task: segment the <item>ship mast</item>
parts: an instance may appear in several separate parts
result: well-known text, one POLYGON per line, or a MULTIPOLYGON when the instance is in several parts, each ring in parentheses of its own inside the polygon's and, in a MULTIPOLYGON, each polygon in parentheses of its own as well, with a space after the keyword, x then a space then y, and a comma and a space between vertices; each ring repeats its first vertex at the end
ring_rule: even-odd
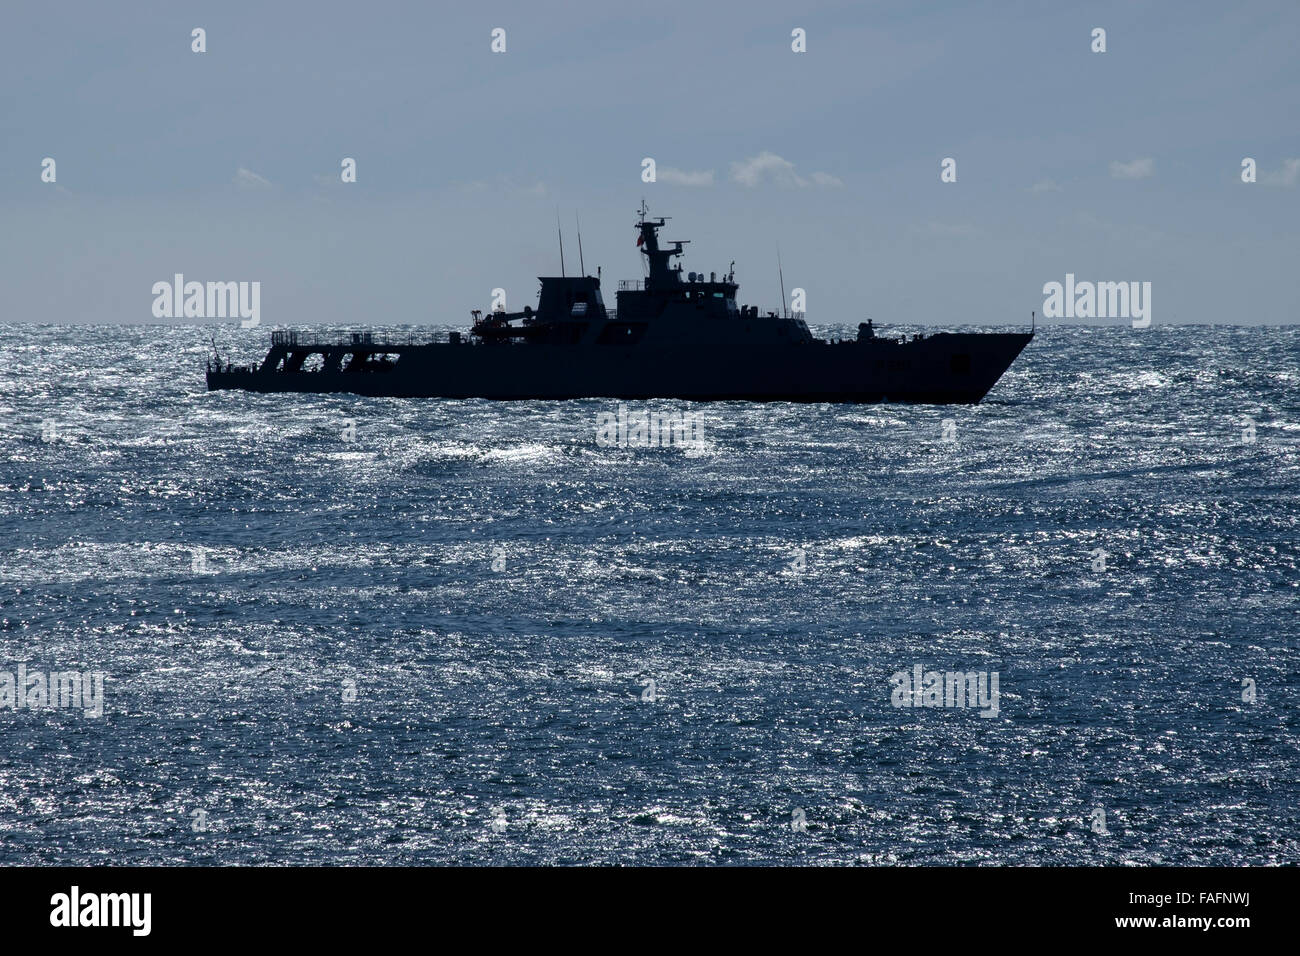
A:
POLYGON ((657 231, 664 226, 668 217, 653 219, 647 219, 647 208, 643 198, 637 225, 640 233, 638 244, 648 263, 647 289, 654 287, 662 289, 680 285, 681 281, 678 274, 670 265, 672 257, 683 255, 683 246, 688 240, 672 241, 673 249, 660 249, 657 231))

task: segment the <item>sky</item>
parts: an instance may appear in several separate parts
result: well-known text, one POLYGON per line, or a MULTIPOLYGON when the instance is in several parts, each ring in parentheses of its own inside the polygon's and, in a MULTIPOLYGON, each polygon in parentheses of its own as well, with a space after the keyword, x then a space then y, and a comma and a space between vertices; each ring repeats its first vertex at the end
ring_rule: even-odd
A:
POLYGON ((1078 3, 770 2, 341 3, 5 2, 0 11, 0 322, 154 323, 152 286, 181 272, 188 281, 260 281, 262 325, 463 325, 503 287, 511 310, 535 303, 538 275, 558 274, 557 210, 571 274, 579 261, 573 221, 580 216, 586 271, 601 267, 609 305, 618 279, 642 276, 634 226, 640 201, 671 219, 662 237, 687 240, 686 270, 725 272, 734 259, 740 303, 779 308, 778 252, 787 291, 803 289, 810 324, 1021 324, 1042 310, 1049 281, 1150 282, 1152 324, 1300 322, 1300 4, 1295 1, 1078 3), (341 182, 342 159, 356 160, 356 182, 341 182), (956 182, 940 181, 943 159, 955 159, 956 182), (1244 158, 1255 159, 1257 182, 1242 182, 1244 158), (657 182, 643 182, 643 159, 654 159, 657 182), (206 52, 193 52, 193 29, 205 30, 206 52), (1093 52, 1095 28, 1105 29, 1106 52, 1093 52), (793 30, 804 30, 806 52, 793 52, 793 30), (504 30, 505 52, 492 51, 495 29, 504 30), (42 181, 45 158, 54 159, 54 182, 42 181))

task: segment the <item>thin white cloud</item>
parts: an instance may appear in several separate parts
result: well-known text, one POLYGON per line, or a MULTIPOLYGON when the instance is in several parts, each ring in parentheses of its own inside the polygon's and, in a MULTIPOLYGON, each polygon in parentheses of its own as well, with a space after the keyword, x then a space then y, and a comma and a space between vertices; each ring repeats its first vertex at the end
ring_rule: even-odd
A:
POLYGON ((1117 161, 1110 162, 1110 173, 1113 178, 1120 179, 1140 179, 1152 176, 1154 172, 1154 158, 1139 158, 1126 163, 1117 161))
POLYGON ((1036 182, 1029 189, 1032 193, 1040 193, 1061 191, 1061 187, 1053 180, 1047 179, 1036 182))
POLYGON ((772 182, 785 187, 805 188, 810 186, 833 187, 843 185, 842 181, 826 172, 814 172, 809 179, 795 173, 795 164, 767 150, 753 157, 730 164, 730 175, 732 180, 748 188, 754 188, 765 182, 772 182))
POLYGON ((657 180, 676 185, 699 187, 706 187, 714 185, 714 173, 713 169, 698 171, 684 171, 669 167, 665 167, 657 171, 657 180))
POLYGON ((1300 158, 1289 158, 1284 160, 1282 167, 1278 172, 1265 174, 1262 181, 1267 184, 1288 187, 1295 187, 1300 180, 1300 158))
POLYGON ((793 178, 794 164, 772 153, 765 151, 758 155, 742 162, 731 162, 731 178, 742 185, 752 188, 757 186, 769 176, 778 180, 793 178))
POLYGON ((242 189, 250 189, 255 190, 272 188, 272 184, 267 179, 244 167, 239 167, 234 178, 235 185, 242 189))

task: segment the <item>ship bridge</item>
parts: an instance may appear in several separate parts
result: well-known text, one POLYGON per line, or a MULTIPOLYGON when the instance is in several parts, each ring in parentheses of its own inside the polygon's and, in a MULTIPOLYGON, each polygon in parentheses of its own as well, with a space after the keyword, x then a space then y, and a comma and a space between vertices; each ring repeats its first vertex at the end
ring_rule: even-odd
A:
POLYGON ((644 281, 628 280, 621 281, 617 294, 618 315, 623 319, 650 318, 661 315, 667 302, 687 303, 712 316, 740 316, 735 300, 738 285, 734 280, 734 262, 728 273, 720 278, 717 273, 710 273, 707 280, 704 273, 689 272, 683 279, 681 264, 674 265, 672 260, 684 255, 684 247, 690 240, 671 240, 666 248, 661 246, 658 233, 665 225, 668 217, 649 218, 644 201, 640 209, 637 244, 647 263, 647 276, 644 281))
POLYGON ((650 218, 643 201, 636 224, 638 249, 645 258, 647 276, 641 280, 624 280, 617 285, 616 309, 608 312, 602 297, 600 276, 542 276, 537 310, 527 307, 520 312, 474 312, 473 336, 481 342, 559 345, 643 345, 661 347, 687 347, 709 343, 747 345, 812 342, 812 335, 800 317, 770 312, 760 316, 758 306, 738 306, 733 262, 725 273, 684 272, 680 260, 688 240, 661 241, 659 234, 669 217, 650 218))

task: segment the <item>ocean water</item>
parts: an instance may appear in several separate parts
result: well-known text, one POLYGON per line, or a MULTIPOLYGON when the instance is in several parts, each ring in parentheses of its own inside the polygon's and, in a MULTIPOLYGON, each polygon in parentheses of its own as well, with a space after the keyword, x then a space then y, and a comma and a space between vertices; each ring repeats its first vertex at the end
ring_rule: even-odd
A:
MULTIPOLYGON (((1300 857, 1298 690, 1300 615, 1300 328, 1045 328, 981 406, 963 407, 647 403, 699 415, 706 441, 695 448, 605 448, 595 442, 595 419, 616 402, 516 403, 206 393, 202 373, 209 329, 174 327, 86 328, 7 325, 0 377, 0 670, 103 672, 103 709, 0 707, 0 863, 21 864, 1280 864, 1300 857), (998 674, 999 710, 896 707, 891 675, 915 668, 998 674)), ((267 330, 222 330, 219 340, 243 361, 261 357, 267 330)))

